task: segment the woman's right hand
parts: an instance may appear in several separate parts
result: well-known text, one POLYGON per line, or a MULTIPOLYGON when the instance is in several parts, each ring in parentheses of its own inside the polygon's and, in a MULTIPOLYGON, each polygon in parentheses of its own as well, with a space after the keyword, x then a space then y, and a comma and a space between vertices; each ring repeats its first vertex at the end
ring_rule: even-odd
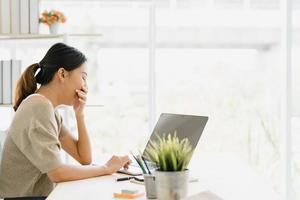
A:
POLYGON ((112 156, 110 159, 105 165, 107 169, 109 174, 112 174, 116 172, 122 168, 122 167, 127 168, 128 168, 128 165, 132 162, 130 158, 127 156, 112 156))

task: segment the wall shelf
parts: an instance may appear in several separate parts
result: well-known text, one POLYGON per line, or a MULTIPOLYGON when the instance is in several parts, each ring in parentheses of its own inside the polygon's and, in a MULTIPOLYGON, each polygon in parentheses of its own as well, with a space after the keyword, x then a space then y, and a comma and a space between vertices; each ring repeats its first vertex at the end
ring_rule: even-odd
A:
POLYGON ((64 39, 67 37, 100 37, 103 35, 100 33, 67 33, 63 34, 0 34, 0 40, 19 40, 42 39, 58 39, 56 38, 64 39))
POLYGON ((0 104, 0 107, 12 107, 14 105, 10 104, 0 104))
MULTIPOLYGON (((91 104, 84 106, 88 108, 93 107, 104 107, 104 105, 102 104, 91 104)), ((0 107, 5 107, 12 108, 13 105, 11 104, 0 104, 0 107)))

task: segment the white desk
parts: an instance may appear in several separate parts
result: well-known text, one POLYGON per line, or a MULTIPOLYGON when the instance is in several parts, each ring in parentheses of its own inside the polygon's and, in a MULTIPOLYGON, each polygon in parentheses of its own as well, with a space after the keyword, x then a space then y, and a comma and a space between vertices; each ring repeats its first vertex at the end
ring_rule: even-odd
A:
MULTIPOLYGON (((279 200, 278 194, 277 194, 272 190, 270 182, 263 179, 256 174, 248 167, 238 159, 230 156, 223 155, 219 156, 213 155, 203 155, 196 157, 194 157, 190 165, 191 171, 191 177, 199 179, 199 182, 189 183, 189 196, 200 192, 209 190, 225 200, 279 200)), ((112 197, 114 192, 120 192, 121 189, 137 189, 144 192, 144 186, 142 185, 132 183, 128 181, 116 182, 115 179, 124 175, 116 174, 113 175, 69 182, 59 183, 49 196, 47 200, 84 200, 115 199, 112 197)), ((146 199, 145 196, 137 199, 146 199)))

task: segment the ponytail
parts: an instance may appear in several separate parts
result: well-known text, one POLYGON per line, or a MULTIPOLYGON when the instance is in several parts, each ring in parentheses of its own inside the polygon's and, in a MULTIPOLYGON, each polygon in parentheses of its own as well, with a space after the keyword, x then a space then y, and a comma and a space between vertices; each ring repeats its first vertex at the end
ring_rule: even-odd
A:
POLYGON ((34 78, 35 73, 39 67, 39 64, 37 63, 29 66, 22 74, 17 83, 16 89, 15 90, 15 94, 13 107, 14 111, 18 111, 17 110, 22 101, 28 96, 34 93, 37 89, 37 83, 35 77, 34 78))

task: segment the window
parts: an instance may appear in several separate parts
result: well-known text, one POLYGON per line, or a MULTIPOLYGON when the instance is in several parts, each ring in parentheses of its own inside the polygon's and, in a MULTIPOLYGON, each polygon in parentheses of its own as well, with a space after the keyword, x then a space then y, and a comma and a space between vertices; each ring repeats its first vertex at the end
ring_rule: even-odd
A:
MULTIPOLYGON (((55 8, 64 12, 68 19, 67 23, 60 28, 61 33, 89 33, 88 37, 68 37, 68 43, 78 48, 88 56, 88 74, 89 96, 86 112, 86 120, 92 141, 94 158, 102 154, 127 153, 131 150, 142 149, 150 134, 151 112, 157 118, 161 112, 170 112, 210 116, 209 120, 196 151, 210 153, 228 153, 236 156, 248 163, 250 167, 262 176, 267 177, 275 191, 280 192, 280 149, 282 132, 281 125, 281 92, 282 82, 281 47, 282 16, 280 0, 171 0, 155 1, 157 5, 154 14, 149 11, 150 1, 142 0, 110 1, 106 0, 92 1, 59 1, 41 0, 40 10, 55 8), (155 37, 151 41, 149 25, 154 22, 155 37), (92 33, 101 33, 102 37, 95 37, 92 33), (154 52, 149 50, 150 45, 154 45, 154 52), (151 81, 155 83, 155 88, 150 87, 151 81), (149 101, 154 97, 154 102, 149 101)), ((299 51, 299 12, 300 4, 299 0, 292 0, 293 4, 292 95, 292 184, 295 198, 291 200, 300 200, 300 193, 297 189, 300 185, 300 136, 300 114, 299 51)), ((38 40, 35 44, 29 41, 9 42, 0 42, 0 59, 7 59, 14 57, 21 59, 25 67, 32 63, 40 60, 50 45, 63 39, 50 39, 48 40, 38 40)), ((13 114, 9 108, 0 106, 0 129, 6 129, 13 114)), ((70 129, 76 136, 76 124, 70 108, 65 112, 61 110, 70 129)), ((41 25, 40 29, 41 33, 48 33, 48 27, 41 25)))

